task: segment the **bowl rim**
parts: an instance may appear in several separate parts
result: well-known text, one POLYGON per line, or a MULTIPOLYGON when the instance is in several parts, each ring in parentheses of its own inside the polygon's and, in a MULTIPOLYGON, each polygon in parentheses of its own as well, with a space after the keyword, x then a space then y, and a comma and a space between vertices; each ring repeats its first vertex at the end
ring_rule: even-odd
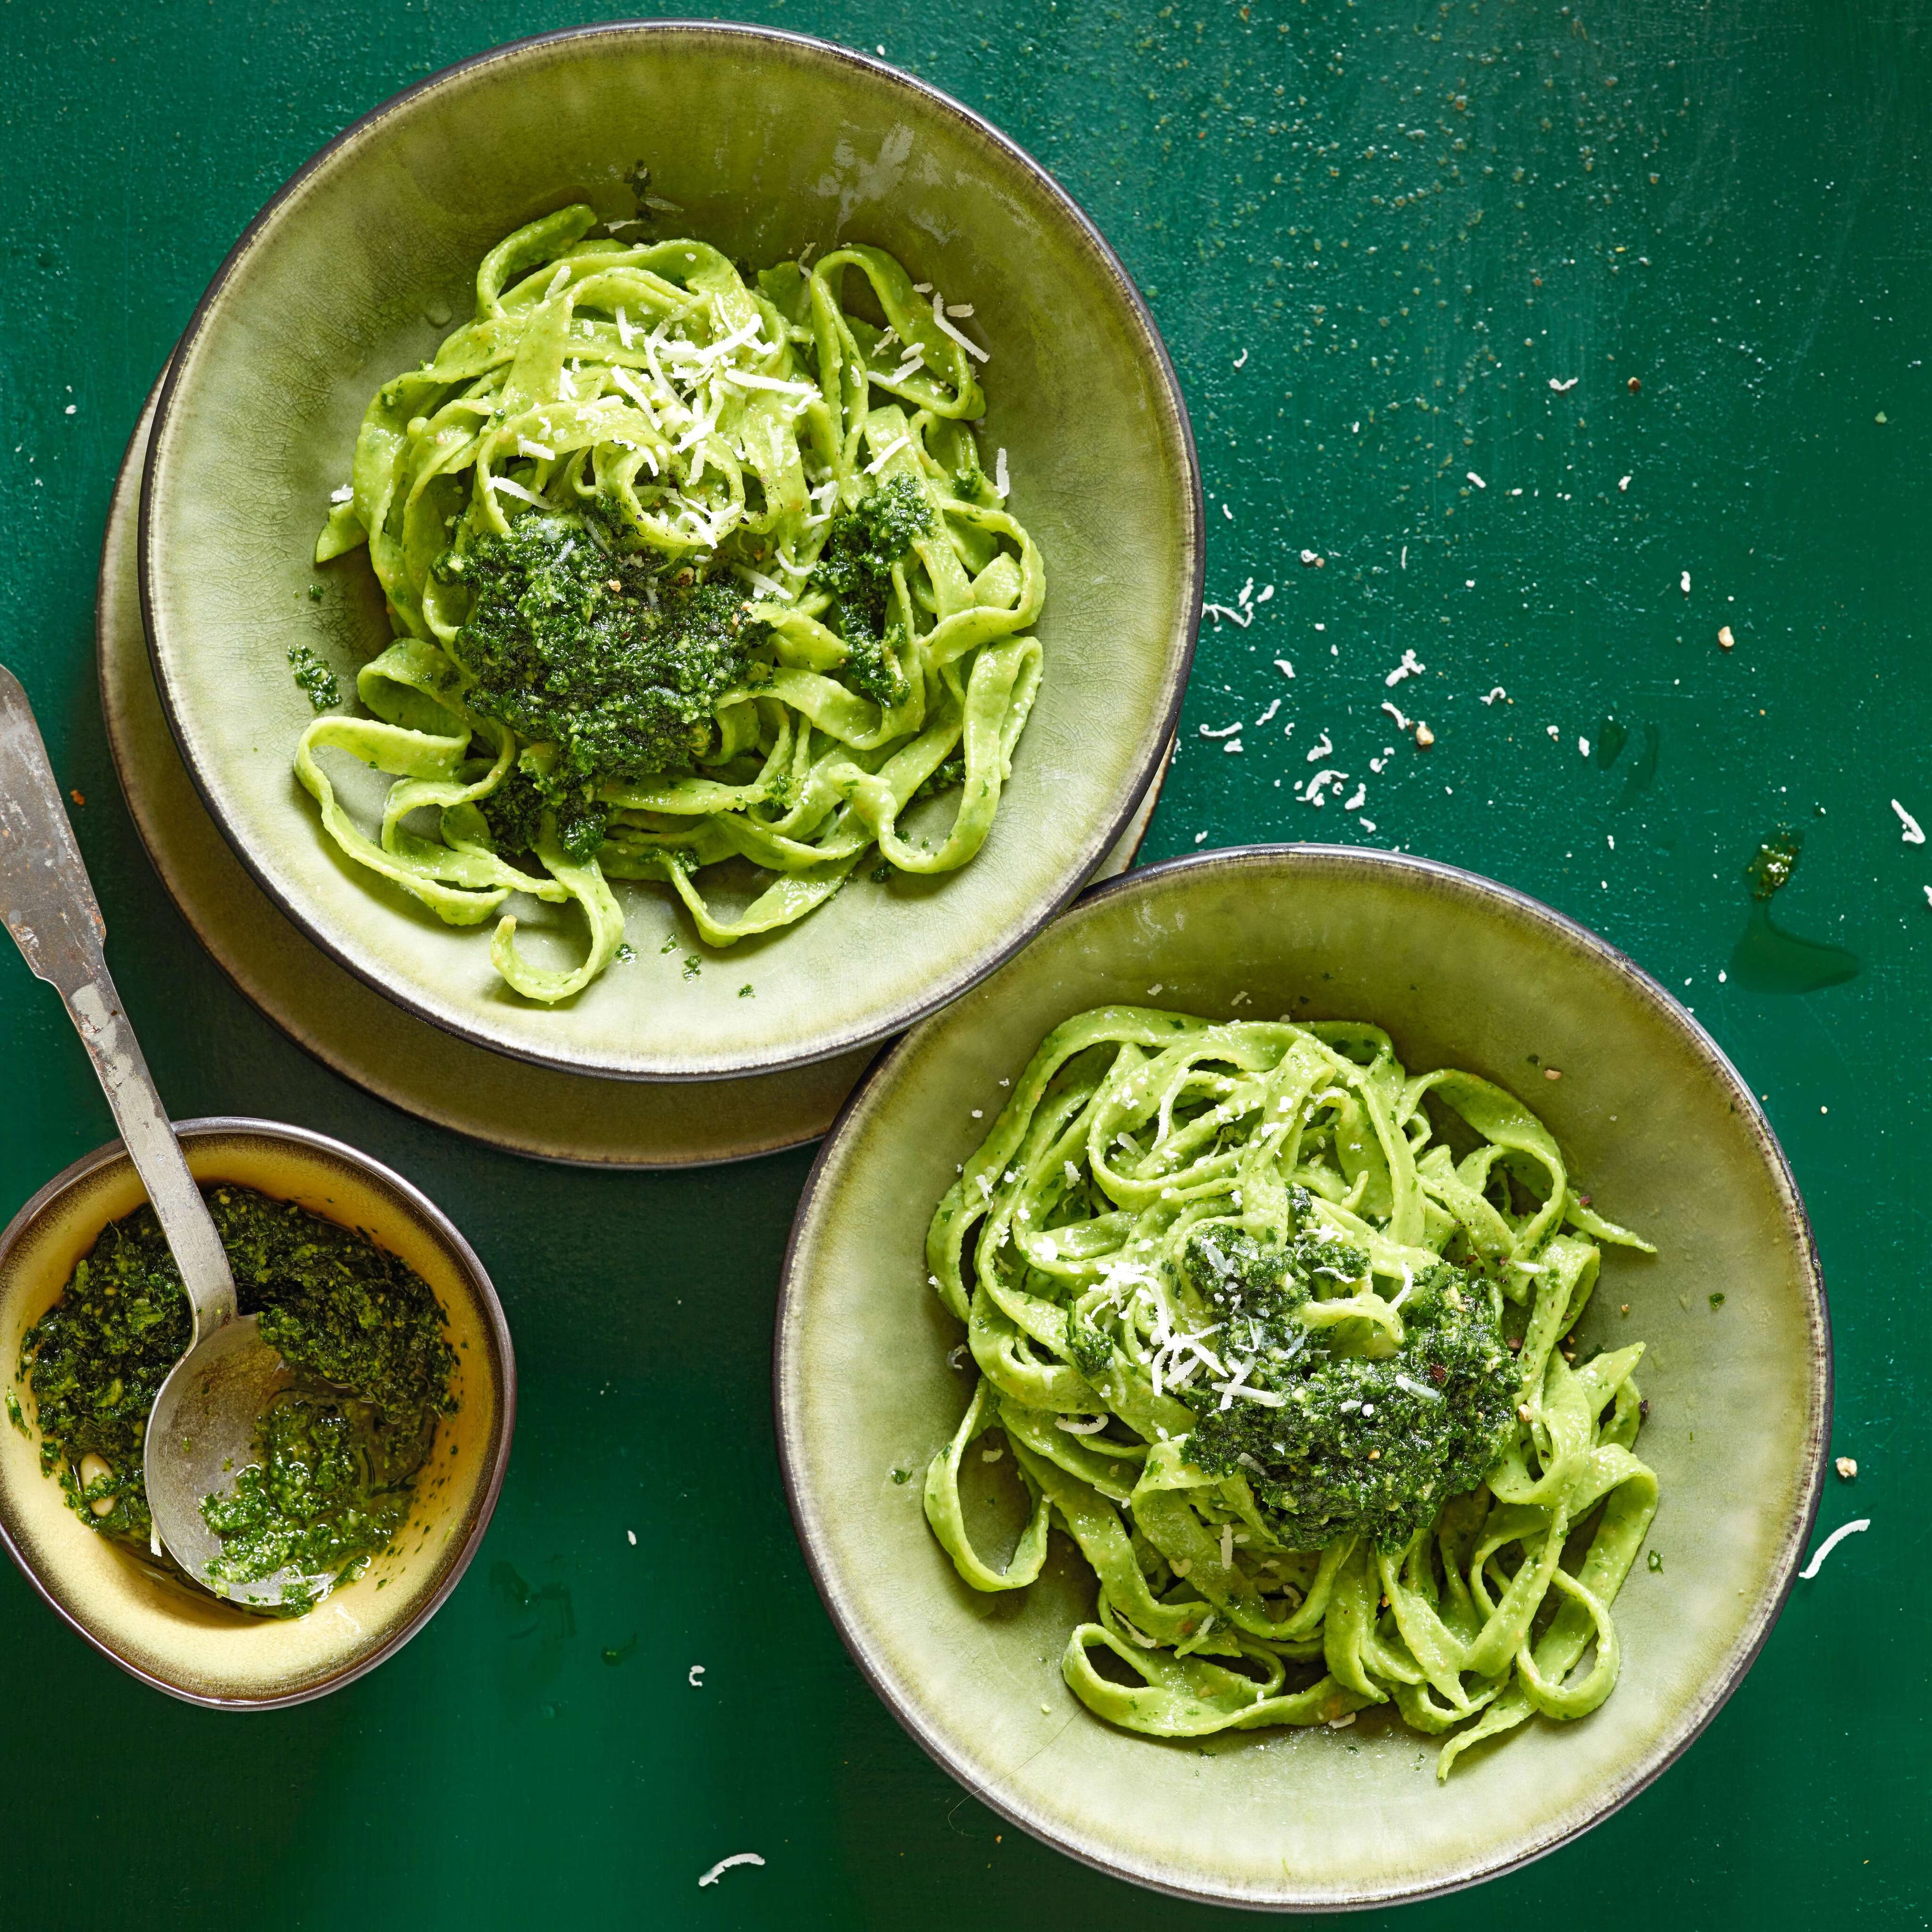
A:
POLYGON ((529 35, 496 45, 440 68, 385 99, 316 149, 264 203, 222 260, 170 354, 142 463, 137 524, 137 575, 143 626, 163 710, 191 781, 214 824, 256 884, 302 934, 342 967, 418 1018, 502 1055, 591 1077, 668 1084, 712 1082, 812 1065, 887 1040, 942 1010, 1006 963, 1076 900, 1126 829, 1174 740, 1203 620, 1207 565, 1205 501, 1197 445, 1179 375, 1144 298, 1096 224, 1046 166, 989 120, 952 95, 884 60, 818 37, 737 21, 649 19, 609 21, 529 35), (563 44, 647 38, 766 44, 888 83, 950 118, 1022 171, 1084 243, 1123 300, 1178 429, 1186 477, 1191 557, 1176 650, 1168 667, 1166 700, 1159 728, 1111 814, 1089 838, 1091 862, 1053 897, 1010 928, 968 977, 913 999, 808 1052, 776 1051, 718 1069, 607 1068, 490 1036, 358 963, 282 890, 230 823, 214 787, 193 755, 157 638, 155 484, 181 377, 236 272, 308 178, 418 100, 482 69, 563 44))
MULTIPOLYGON (((453 1222, 419 1188, 382 1162, 328 1136, 292 1124, 253 1117, 218 1115, 172 1122, 176 1137, 188 1143, 247 1135, 283 1142, 342 1161, 394 1192, 448 1247, 476 1295, 502 1364, 499 1411, 490 1471, 470 1534, 436 1586, 410 1616, 367 1657, 302 1689, 263 1697, 226 1697, 194 1692, 129 1660, 80 1621, 53 1593, 0 1516, 0 1544, 42 1600, 92 1648, 136 1680, 184 1702, 220 1711, 250 1712, 287 1708, 328 1695, 372 1671, 421 1632, 464 1575, 488 1529, 507 1470, 517 1418, 518 1376, 514 1348, 505 1312, 487 1269, 453 1222)), ((118 1137, 76 1160, 38 1189, 0 1232, 0 1264, 4 1264, 28 1229, 76 1184, 129 1155, 118 1137)))
POLYGON ((788 1508, 814 1585, 849 1657, 903 1729, 957 1784, 1007 1821, 1080 1863, 1152 1891, 1195 1902, 1284 1913, 1362 1910, 1449 1895, 1526 1867, 1578 1838, 1629 1803, 1683 1756, 1729 1700, 1759 1657, 1790 1599, 1820 1507, 1835 1396, 1829 1299, 1810 1221, 1787 1160, 1755 1093, 1706 1028, 1656 979, 1616 946, 1576 920, 1519 889, 1443 861, 1367 847, 1284 842, 1228 847, 1160 861, 1088 888, 1064 916, 1178 877, 1287 866, 1326 872, 1394 874, 1448 885, 1579 949, 1618 976, 1688 1040, 1710 1075, 1727 1088, 1771 1174, 1785 1231, 1794 1240, 1809 1292, 1810 1381, 1815 1406, 1802 1492, 1771 1568, 1776 1588, 1760 1598, 1754 1625, 1732 1663, 1675 1716, 1660 1744, 1604 1790, 1581 1818, 1507 1856, 1468 1864, 1437 1880, 1353 1892, 1346 1898, 1255 1895, 1174 1882, 1070 1840, 959 1762, 946 1738, 901 1706, 840 1599, 816 1538, 818 1522, 801 1481, 788 1394, 801 1300, 800 1251, 821 1219, 827 1176, 850 1132, 898 1061, 950 1014, 938 1013, 882 1052, 853 1090, 820 1145, 803 1186, 782 1261, 774 1324, 772 1389, 774 1430, 788 1508))

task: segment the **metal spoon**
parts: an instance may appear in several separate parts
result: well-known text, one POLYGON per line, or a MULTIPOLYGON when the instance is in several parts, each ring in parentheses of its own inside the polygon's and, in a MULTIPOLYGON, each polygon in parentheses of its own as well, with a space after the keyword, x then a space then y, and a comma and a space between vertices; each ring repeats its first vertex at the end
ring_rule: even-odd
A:
POLYGON ((193 1310, 193 1342, 162 1384, 148 1420, 144 1450, 145 1478, 158 1556, 164 1546, 184 1572, 218 1594, 252 1609, 274 1610, 292 1586, 316 1582, 290 1568, 250 1584, 210 1580, 208 1568, 223 1546, 200 1513, 203 1498, 232 1489, 233 1475, 252 1460, 254 1434, 268 1400, 292 1379, 277 1350, 261 1339, 258 1316, 239 1317, 232 1272, 220 1238, 169 1122, 104 960, 104 926, 30 706, 18 680, 0 666, 0 915, 33 974, 58 991, 90 1055, 125 1145, 178 1267, 193 1310))

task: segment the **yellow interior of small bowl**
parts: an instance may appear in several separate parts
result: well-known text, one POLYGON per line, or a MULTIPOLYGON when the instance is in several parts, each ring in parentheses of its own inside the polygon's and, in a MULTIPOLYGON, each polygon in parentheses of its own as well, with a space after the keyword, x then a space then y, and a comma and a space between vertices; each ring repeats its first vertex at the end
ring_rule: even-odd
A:
POLYGON ((465 1549, 490 1496, 501 1433, 506 1367, 485 1300, 457 1252, 406 1197, 322 1148, 246 1129, 196 1130, 181 1130, 190 1166, 199 1181, 242 1184, 367 1232, 424 1277, 442 1305, 457 1360, 458 1413, 442 1422, 408 1522, 394 1546, 307 1617, 284 1621, 250 1616, 150 1570, 86 1526, 70 1508, 56 1479, 42 1474, 32 1391, 17 1374, 22 1336, 52 1303, 107 1222, 131 1212, 147 1198, 130 1162, 121 1154, 81 1174, 44 1204, 0 1259, 0 1385, 18 1396, 29 1430, 0 1425, 0 1519, 32 1574, 62 1610, 124 1666, 201 1701, 255 1704, 299 1698, 356 1670, 422 1616, 465 1549))

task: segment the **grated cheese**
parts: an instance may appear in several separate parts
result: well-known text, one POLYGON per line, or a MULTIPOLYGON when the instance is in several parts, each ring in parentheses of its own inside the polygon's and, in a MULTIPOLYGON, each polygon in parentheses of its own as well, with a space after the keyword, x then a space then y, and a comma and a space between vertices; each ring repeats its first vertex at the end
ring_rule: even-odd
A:
POLYGON ((1203 605, 1203 615, 1213 617, 1217 623, 1224 618, 1234 622, 1239 628, 1246 628, 1253 621, 1253 612, 1217 604, 1208 603, 1203 605))
POLYGON ((734 1855, 721 1860, 699 1879, 700 1888, 716 1883, 723 1872, 734 1867, 742 1865, 764 1867, 766 1862, 759 1855, 748 1852, 734 1855))
POLYGON ((509 478, 492 475, 488 479, 488 486, 492 491, 509 495, 544 509, 554 510, 554 506, 545 497, 526 488, 509 478))
POLYGON ((1895 797, 1891 801, 1892 807, 1901 821, 1903 842, 1910 844, 1922 845, 1926 843, 1926 834, 1915 818, 1895 797))
POLYGON ((935 294, 932 301, 934 324, 945 334, 983 364, 989 361, 989 352, 974 343, 947 320, 945 306, 940 297, 935 294))
POLYGON ((1865 1531, 1870 1528, 1870 1519, 1858 1519, 1842 1526, 1832 1534, 1814 1553, 1808 1565, 1799 1574, 1801 1580, 1809 1580, 1816 1575, 1823 1562, 1837 1545, 1850 1535, 1865 1531))

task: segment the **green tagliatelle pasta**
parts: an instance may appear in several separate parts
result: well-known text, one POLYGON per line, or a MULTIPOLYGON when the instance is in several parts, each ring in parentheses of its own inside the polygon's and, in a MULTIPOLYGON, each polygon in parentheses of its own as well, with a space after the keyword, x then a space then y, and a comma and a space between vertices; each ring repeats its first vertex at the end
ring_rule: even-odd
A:
POLYGON ((939 873, 968 863, 986 841, 1042 669, 1031 626, 1045 597, 1040 552, 1004 506, 1006 476, 985 475, 970 423, 983 413, 972 344, 941 302, 878 248, 843 246, 809 267, 787 261, 746 282, 726 256, 700 242, 591 239, 594 211, 572 206, 510 234, 478 268, 476 312, 423 367, 384 385, 362 421, 352 472, 316 548, 320 564, 366 542, 396 638, 356 679, 366 716, 324 716, 304 733, 295 766, 340 850, 459 926, 488 920, 513 891, 581 908, 590 944, 574 970, 544 970, 519 954, 514 917, 499 915, 492 959, 518 992, 547 1003, 573 995, 603 970, 623 938, 612 878, 667 881, 714 946, 787 925, 826 902, 872 849, 904 873, 939 873), (365 830, 343 805, 320 754, 333 748, 393 778, 378 826, 365 830), (736 858, 766 880, 735 916, 719 911, 693 874, 736 858), (932 841, 908 834, 903 817, 916 798, 957 791, 950 831, 932 841), (854 278, 879 323, 848 309, 854 278))
POLYGON ((979 1381, 958 1432, 927 1472, 926 1514, 964 1580, 983 1592, 1022 1588, 1040 1573, 1052 1525, 1072 1536, 1097 1577, 1097 1612, 1070 1634, 1062 1672, 1090 1709, 1122 1727, 1163 1737, 1337 1720, 1387 1702, 1418 1730, 1444 1733, 1439 1778, 1465 1749, 1541 1714, 1566 1720, 1596 1708, 1616 1684, 1621 1652, 1610 1609, 1655 1513, 1657 1480, 1632 1450, 1641 1420, 1635 1344, 1576 1362, 1571 1334, 1598 1279, 1601 1243, 1654 1251, 1579 1199, 1548 1130, 1506 1090, 1464 1072, 1406 1072, 1380 1028, 1358 1023, 1216 1022, 1153 1010, 1111 1006, 1070 1018, 1041 1044, 988 1136, 938 1208, 926 1242, 931 1282, 967 1330, 979 1381), (1030 1520, 1003 1565, 975 1547, 961 1492, 972 1444, 997 1428, 1031 1499, 1030 1520))

